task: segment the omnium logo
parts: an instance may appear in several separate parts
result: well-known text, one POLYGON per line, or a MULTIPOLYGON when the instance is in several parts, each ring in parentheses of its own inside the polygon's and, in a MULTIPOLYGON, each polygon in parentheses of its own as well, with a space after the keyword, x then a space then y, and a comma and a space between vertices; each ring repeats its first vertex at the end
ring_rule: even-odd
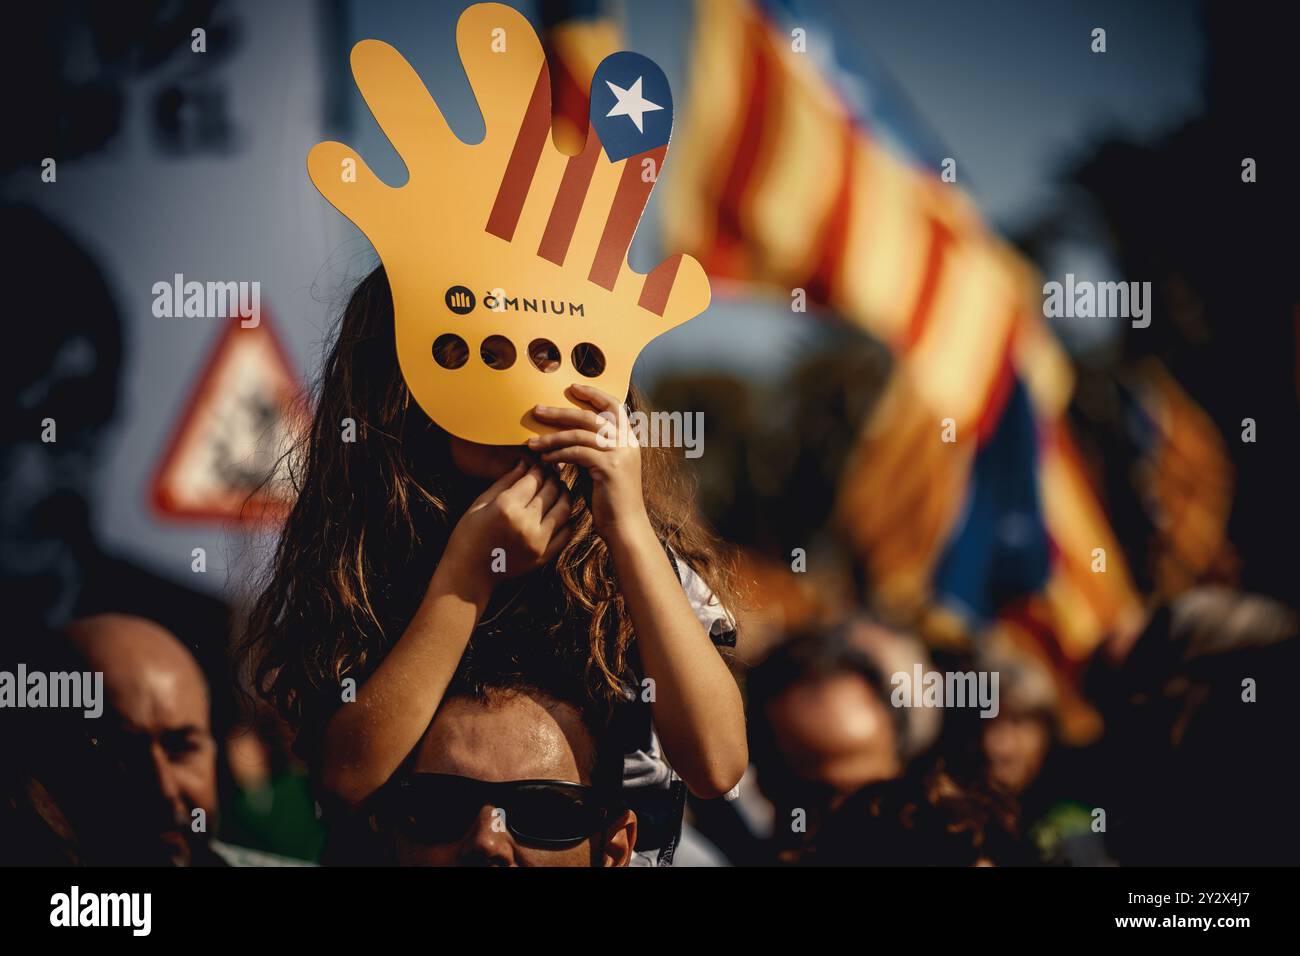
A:
POLYGON ((563 300, 554 300, 533 296, 511 296, 505 290, 498 288, 485 292, 483 299, 484 307, 495 312, 513 311, 557 315, 585 316, 585 304, 563 300))
POLYGON ((447 290, 445 296, 445 303, 452 312, 459 315, 466 315, 474 309, 476 302, 474 294, 470 289, 460 285, 454 285, 447 290))

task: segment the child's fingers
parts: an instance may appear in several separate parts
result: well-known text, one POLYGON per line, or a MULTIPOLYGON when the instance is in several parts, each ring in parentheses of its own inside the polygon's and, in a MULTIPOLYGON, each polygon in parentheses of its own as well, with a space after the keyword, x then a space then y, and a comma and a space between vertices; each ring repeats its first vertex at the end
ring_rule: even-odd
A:
POLYGON ((565 489, 564 484, 552 475, 543 484, 536 495, 529 504, 530 510, 534 510, 540 516, 544 516, 558 499, 565 489))
POLYGON ((523 475, 516 480, 513 484, 500 494, 499 499, 500 504, 514 504, 522 507, 527 505, 533 498, 546 479, 546 470, 539 464, 535 464, 523 475))
POLYGON ((572 508, 571 500, 567 492, 563 492, 550 507, 540 522, 540 526, 547 534, 553 534, 568 522, 572 508))
POLYGON ((521 459, 507 472, 500 477, 476 499, 475 505, 481 505, 489 503, 517 481, 524 473, 525 461, 521 459))
POLYGON ((575 382, 567 391, 574 397, 604 412, 619 416, 625 412, 623 403, 609 393, 595 387, 575 382))
POLYGON ((548 464, 565 463, 571 463, 589 469, 593 469, 601 463, 603 453, 599 450, 578 445, 570 445, 541 455, 542 460, 548 464))
POLYGON ((597 449, 612 447, 614 436, 604 431, 598 433, 583 429, 572 429, 535 437, 529 440, 529 447, 534 451, 540 453, 574 445, 578 445, 597 449))
MULTIPOLYGON (((582 428, 591 431, 597 431, 609 424, 607 419, 588 409, 573 407, 567 408, 539 405, 534 408, 534 414, 539 420, 558 427, 582 428)), ((530 447, 535 447, 530 439, 530 447)))
POLYGON ((570 490, 562 486, 560 495, 548 510, 547 514, 543 520, 554 522, 556 526, 567 522, 571 514, 573 501, 570 490))

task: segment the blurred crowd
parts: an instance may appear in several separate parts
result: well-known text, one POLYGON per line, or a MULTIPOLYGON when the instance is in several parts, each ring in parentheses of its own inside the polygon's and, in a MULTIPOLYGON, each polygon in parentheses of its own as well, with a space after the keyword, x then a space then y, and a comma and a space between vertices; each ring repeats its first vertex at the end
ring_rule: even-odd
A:
MULTIPOLYGON (((691 800, 675 865, 814 864, 1074 865, 1292 862, 1300 857, 1290 814, 1295 710, 1270 678, 1297 672, 1296 610, 1272 598, 1216 584, 1192 588, 1151 610, 1142 628, 1107 645, 1068 681, 1039 656, 994 635, 948 646, 928 644, 843 602, 830 618, 810 611, 832 591, 852 592, 852 580, 818 579, 819 596, 780 593, 783 579, 750 565, 755 588, 733 661, 746 696, 752 770, 727 799, 691 800), (1000 678, 997 715, 974 708, 896 706, 897 674, 996 672, 1000 678), (1063 732, 1082 706, 1095 715, 1091 735, 1063 732), (763 611, 780 597, 783 618, 763 611)), ((62 323, 40 325, 19 351, 5 350, 5 421, 14 421, 35 402, 60 409, 64 440, 49 445, 12 435, 4 446, 3 587, 13 623, 0 670, 103 673, 104 719, 53 708, 5 709, 0 748, 0 850, 9 863, 281 865, 326 860, 327 833, 305 768, 292 752, 292 730, 249 693, 239 678, 233 609, 104 551, 93 532, 93 497, 85 483, 116 401, 118 354, 112 304, 89 257, 31 209, 8 208, 5 223, 30 237, 26 249, 8 260, 14 274, 33 276, 59 262, 62 323)), ((445 701, 417 754, 417 778, 437 779, 458 751, 482 779, 613 780, 601 719, 564 687, 505 686, 456 695, 445 701), (552 740, 546 767, 518 741, 552 740)), ((480 811, 500 801, 543 829, 588 826, 584 813, 598 814, 623 836, 605 845, 606 860, 626 859, 636 828, 613 794, 597 806, 565 803, 561 814, 536 795, 447 793, 413 786, 367 810, 364 821, 384 862, 492 863, 514 834, 480 811)), ((590 863, 588 856, 542 849, 538 863, 590 863)), ((706 509, 727 523, 712 497, 726 490, 706 480, 701 490, 706 509)), ((725 446, 709 459, 718 468, 729 462, 725 446)))
MULTIPOLYGON (((991 646, 972 656, 928 652, 919 642, 861 616, 830 629, 785 635, 745 676, 752 770, 726 799, 692 800, 675 865, 999 865, 1284 864, 1297 859, 1289 805, 1294 756, 1282 742, 1296 724, 1289 703, 1273 693, 1255 697, 1250 688, 1262 676, 1291 672, 1297 663, 1297 617, 1274 600, 1204 587, 1158 610, 1122 659, 1097 659, 1088 671, 1085 688, 1108 728, 1088 747, 1062 741, 1057 685, 1048 669, 1014 648, 991 646), (897 677, 916 668, 998 673, 998 711, 897 706, 897 677)), ((304 768, 293 758, 285 726, 258 707, 234 721, 218 699, 233 689, 210 680, 187 644, 164 627, 139 616, 97 612, 26 645, 27 671, 103 673, 103 720, 86 720, 78 710, 32 708, 7 713, 1 763, 0 846, 8 865, 290 865, 320 861, 327 840, 304 768)), ((538 865, 626 864, 635 844, 637 820, 619 801, 622 757, 584 699, 561 688, 490 682, 474 692, 450 692, 413 757, 412 773, 364 809, 374 863, 490 866, 516 857, 538 865), (561 805, 554 793, 463 793, 438 782, 453 771, 458 779, 572 781, 603 796, 561 805), (612 834, 594 857, 582 847, 549 848, 545 840, 599 825, 612 834)))

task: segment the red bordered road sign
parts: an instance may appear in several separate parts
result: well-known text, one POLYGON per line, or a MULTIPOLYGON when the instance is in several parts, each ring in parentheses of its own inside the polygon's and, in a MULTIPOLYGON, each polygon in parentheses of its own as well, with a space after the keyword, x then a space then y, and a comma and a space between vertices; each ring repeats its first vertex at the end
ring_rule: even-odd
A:
POLYGON ((309 424, 307 400, 291 362, 272 326, 269 310, 262 309, 258 325, 244 328, 237 317, 228 320, 190 395, 156 471, 150 495, 155 510, 164 518, 175 520, 217 521, 255 524, 282 519, 293 502, 287 456, 295 439, 309 424))

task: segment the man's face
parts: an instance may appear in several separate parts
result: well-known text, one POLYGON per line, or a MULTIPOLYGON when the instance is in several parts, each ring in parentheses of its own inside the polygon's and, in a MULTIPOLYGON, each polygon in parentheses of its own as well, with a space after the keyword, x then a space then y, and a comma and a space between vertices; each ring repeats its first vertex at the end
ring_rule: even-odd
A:
POLYGON ((778 795, 781 803, 789 802, 805 810, 811 821, 836 807, 843 799, 865 785, 897 776, 900 770, 894 724, 880 698, 864 678, 851 672, 805 681, 793 685, 768 705, 768 716, 789 777, 791 793, 778 795))
POLYGON ((128 618, 80 641, 89 667, 104 672, 105 711, 93 731, 99 747, 114 757, 117 767, 101 803, 102 825, 113 830, 113 840, 142 862, 188 865, 194 841, 204 841, 217 827, 216 745, 211 733, 207 687, 197 663, 173 637, 151 625, 130 623, 128 618), (195 810, 203 810, 204 829, 195 832, 195 810))
MULTIPOLYGON (((522 780, 556 780, 589 785, 595 760, 594 744, 576 709, 565 704, 545 703, 524 693, 494 696, 488 703, 458 696, 444 703, 419 746, 413 772, 454 775, 487 782, 522 780)), ((500 808, 484 804, 457 839, 439 844, 418 843, 398 828, 394 836, 397 861, 401 865, 454 866, 627 866, 635 841, 635 816, 625 810, 602 831, 575 846, 548 850, 523 843, 511 833, 500 808)), ((432 806, 423 812, 437 813, 432 806)))
POLYGON ((987 722, 983 732, 983 746, 988 762, 991 782, 1000 789, 1013 795, 1022 793, 1039 774, 1051 744, 1051 733, 1046 721, 1037 716, 1006 712, 987 722))

